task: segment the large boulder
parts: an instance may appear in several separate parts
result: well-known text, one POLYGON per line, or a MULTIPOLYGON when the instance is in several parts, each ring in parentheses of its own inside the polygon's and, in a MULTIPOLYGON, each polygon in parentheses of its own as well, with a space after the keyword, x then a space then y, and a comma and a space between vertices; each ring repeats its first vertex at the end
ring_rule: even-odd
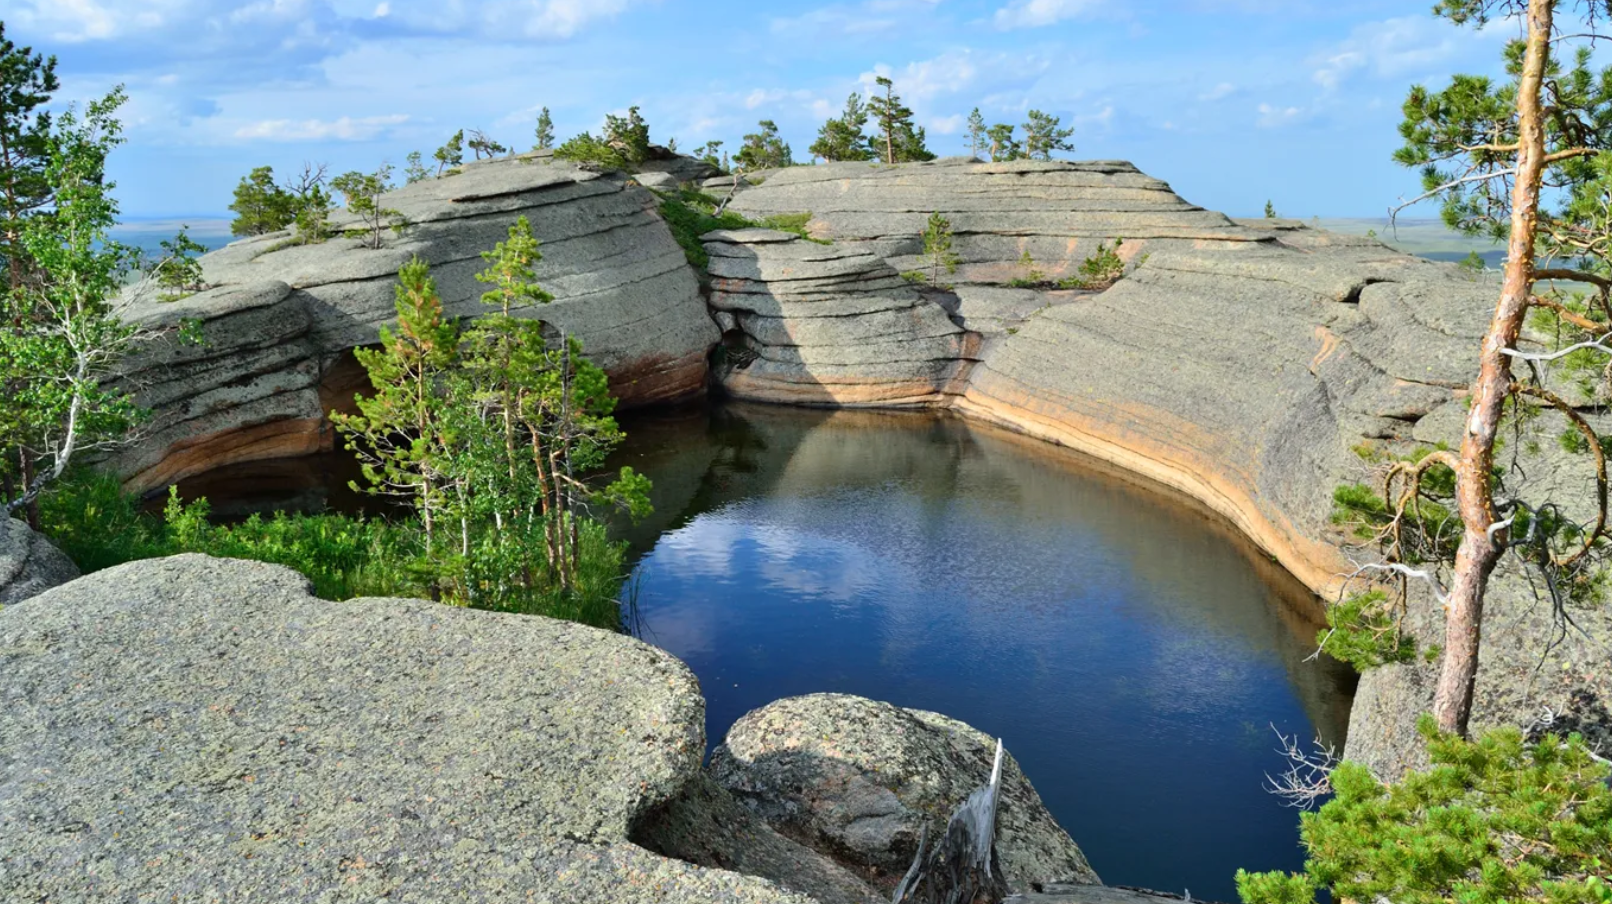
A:
MULTIPOLYGON (((865 871, 882 887, 889 891, 910 866, 926 824, 932 837, 943 830, 956 806, 991 777, 995 740, 961 722, 936 714, 842 694, 818 694, 781 700, 741 717, 711 756, 710 770, 715 780, 781 832, 829 854, 854 869, 865 871)), ((1099 880, 1076 844, 1055 821, 1011 755, 1005 757, 997 832, 999 858, 1011 887, 1026 892, 1051 883, 1097 884, 1099 880)))
POLYGON ((471 611, 417 601, 369 599, 337 604, 314 599, 302 577, 281 567, 190 555, 125 565, 88 576, 0 612, 0 900, 103 902, 145 900, 396 902, 810 902, 767 881, 659 856, 628 840, 636 820, 677 796, 698 773, 703 744, 703 704, 694 675, 671 655, 626 637, 549 619, 471 611))
POLYGON ((349 349, 376 343, 380 326, 393 320, 397 270, 415 255, 429 263, 448 314, 469 319, 488 309, 479 300, 486 287, 473 277, 488 265, 479 255, 504 239, 516 218, 526 215, 543 250, 534 275, 555 300, 520 312, 582 339, 586 353, 609 373, 611 390, 626 407, 687 398, 704 392, 708 352, 720 337, 703 304, 696 275, 658 213, 656 196, 619 174, 594 172, 545 156, 527 156, 468 164, 462 172, 400 187, 380 199, 409 225, 400 232, 384 231, 379 249, 339 232, 362 225, 343 211, 332 217, 337 236, 319 244, 297 245, 290 231, 246 238, 200 258, 210 290, 172 302, 150 285, 131 289, 121 302, 124 319, 163 329, 187 319, 201 320, 208 341, 196 346, 180 342, 177 335, 129 364, 127 376, 139 402, 154 409, 156 422, 143 440, 113 463, 134 489, 144 489, 225 464, 297 454, 331 444, 325 411, 348 406, 363 382, 349 349))
POLYGON ((864 247, 816 244, 787 233, 761 229, 710 232, 703 237, 712 281, 709 302, 719 321, 728 327, 720 378, 725 389, 736 397, 763 401, 846 406, 923 407, 942 405, 962 388, 959 379, 975 350, 976 338, 952 322, 941 307, 916 291, 891 267, 864 247))
POLYGON ((0 607, 18 603, 79 577, 79 569, 67 556, 22 521, 0 514, 0 607))

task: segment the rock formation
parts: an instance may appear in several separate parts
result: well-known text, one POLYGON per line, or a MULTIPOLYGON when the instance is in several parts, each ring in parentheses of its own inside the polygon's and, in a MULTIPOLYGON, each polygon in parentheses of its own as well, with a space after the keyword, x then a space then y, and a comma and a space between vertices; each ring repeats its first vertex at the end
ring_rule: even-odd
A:
POLYGON ((358 222, 342 212, 332 218, 338 236, 319 244, 298 245, 287 231, 242 240, 201 258, 209 291, 168 303, 148 288, 128 293, 122 316, 153 327, 171 326, 188 317, 203 321, 207 341, 195 347, 171 339, 132 363, 126 377, 155 416, 144 441, 112 464, 132 488, 146 490, 219 465, 304 453, 331 444, 323 413, 347 404, 364 379, 346 351, 377 342, 378 326, 392 319, 397 269, 415 255, 427 261, 449 314, 475 317, 485 286, 473 278, 487 263, 479 256, 504 238, 517 216, 526 215, 543 247, 536 278, 556 299, 548 305, 523 311, 583 340, 586 352, 610 374, 612 390, 625 406, 688 398, 705 390, 707 352, 719 337, 699 295, 697 278, 656 212, 657 198, 618 174, 600 174, 545 157, 533 156, 468 164, 462 173, 398 188, 383 198, 409 224, 398 234, 386 231, 379 250, 338 234, 358 222))
POLYGON ((18 603, 78 577, 80 572, 68 557, 23 522, 0 514, 0 607, 18 603))
MULTIPOLYGON (((870 874, 886 893, 892 890, 911 864, 926 823, 931 834, 942 832, 957 805, 990 779, 995 740, 967 725, 937 714, 841 694, 819 694, 780 700, 740 718, 711 756, 712 777, 779 831, 832 854, 840 863, 870 874)), ((996 835, 1000 863, 1013 890, 1027 892, 1052 884, 1101 884, 1078 847, 1058 825, 1010 755, 1005 759, 996 835)))
POLYGON ((193 556, 128 564, 84 578, 0 611, 1 686, 8 705, 0 709, 0 900, 120 901, 145 898, 437 902, 456 900, 809 902, 767 880, 661 857, 629 841, 636 818, 677 795, 698 772, 703 750, 703 705, 694 676, 670 654, 619 635, 548 619, 478 612, 407 600, 360 600, 337 605, 311 597, 305 579, 282 567, 193 556))
POLYGON ((711 232, 701 237, 710 256, 710 307, 730 335, 720 381, 735 397, 800 404, 850 406, 941 406, 962 390, 959 376, 977 346, 977 338, 951 321, 943 309, 920 294, 883 260, 865 248, 816 244, 785 233, 762 229, 711 232))
MULTIPOLYGON (((694 395, 707 381, 707 354, 720 340, 714 374, 732 395, 795 404, 943 406, 1091 454, 1192 497, 1222 516, 1318 593, 1334 596, 1352 568, 1345 535, 1331 522, 1334 488, 1369 476, 1361 444, 1397 449, 1458 439, 1465 386, 1494 288, 1450 266, 1409 257, 1370 239, 1340 237, 1288 221, 1236 221, 1181 200, 1166 184, 1123 162, 982 164, 956 159, 897 166, 849 163, 778 170, 735 194, 731 208, 753 217, 809 211, 808 231, 828 246, 765 230, 709 233, 710 273, 695 274, 655 211, 655 196, 626 179, 536 157, 467 165, 463 174, 406 186, 385 198, 414 224, 373 252, 348 239, 286 248, 286 234, 241 241, 203 259, 208 280, 220 287, 176 303, 131 300, 127 315, 158 326, 197 316, 210 340, 195 349, 165 345, 132 366, 127 378, 157 414, 145 440, 111 463, 140 490, 224 463, 283 456, 329 445, 323 412, 346 402, 363 381, 344 350, 374 341, 378 325, 390 318, 393 273, 413 253, 431 261, 449 308, 466 317, 477 310, 479 256, 524 212, 545 244, 539 279, 559 300, 531 314, 582 337, 628 405, 694 395), (921 267, 921 229, 931 211, 950 219, 961 264, 952 290, 908 286, 897 274, 921 267), (1128 275, 1104 292, 1055 286, 1102 244, 1120 240, 1128 275)), ((1551 653, 1560 669, 1532 672, 1555 627, 1518 575, 1502 574, 1494 587, 1474 724, 1531 723, 1544 711, 1599 726, 1612 695, 1603 647, 1571 631, 1551 653)), ((1417 758, 1403 715, 1428 706, 1427 665, 1380 668, 1364 679, 1347 750, 1390 776, 1417 758)), ((640 178, 661 187, 686 178, 725 195, 732 182, 700 164, 667 157, 640 178)), ((1441 613, 1423 596, 1408 622, 1424 645, 1439 643, 1441 613)), ((1601 605, 1577 616, 1590 635, 1608 637, 1612 615, 1601 605)), ((1530 470, 1530 479, 1556 480, 1554 465, 1530 470)))
MULTIPOLYGON (((756 816, 702 770, 704 703, 693 674, 673 656, 627 637, 548 618, 472 611, 412 600, 368 599, 335 604, 312 597, 304 578, 280 566, 188 555, 123 565, 65 584, 0 613, 0 900, 118 901, 150 898, 357 901, 748 902, 871 904, 886 899, 860 876, 902 847, 916 822, 956 804, 946 799, 975 778, 981 733, 944 717, 843 696, 789 699, 745 718, 730 736, 721 777, 761 813, 756 816), (804 801, 810 795, 809 832, 775 831, 804 801)), ((1096 879, 1015 766, 1009 767, 1000 841, 1009 875, 1096 879)))

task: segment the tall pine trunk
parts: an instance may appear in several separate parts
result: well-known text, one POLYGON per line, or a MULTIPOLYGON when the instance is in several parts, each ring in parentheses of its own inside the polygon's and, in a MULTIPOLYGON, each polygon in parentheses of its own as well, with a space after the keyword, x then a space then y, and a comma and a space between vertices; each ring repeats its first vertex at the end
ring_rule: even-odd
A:
POLYGON ((1512 383, 1511 360, 1503 351, 1514 347, 1524 323, 1533 284, 1540 186, 1546 161, 1541 102, 1542 81, 1547 67, 1555 0, 1529 0, 1526 50, 1517 92, 1518 130, 1517 166, 1511 201, 1511 225, 1502 291, 1481 347, 1479 373, 1471 387, 1471 407, 1462 441, 1456 482, 1457 506, 1464 527, 1445 610, 1445 645, 1432 709, 1440 730, 1466 736, 1472 707, 1487 584, 1508 540, 1506 530, 1489 530, 1499 519, 1494 504, 1492 471, 1496 439, 1512 383))

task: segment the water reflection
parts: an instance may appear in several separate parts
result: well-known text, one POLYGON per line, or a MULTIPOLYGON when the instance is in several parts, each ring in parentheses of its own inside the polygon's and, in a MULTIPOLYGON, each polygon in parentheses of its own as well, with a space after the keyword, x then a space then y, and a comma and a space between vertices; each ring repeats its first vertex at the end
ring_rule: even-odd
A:
POLYGON ((1313 648, 1317 611, 1308 595, 1203 515, 1049 446, 939 415, 812 411, 728 405, 629 419, 629 443, 617 457, 654 478, 657 516, 631 532, 637 550, 638 602, 647 638, 686 659, 701 678, 708 700, 708 735, 715 741, 740 714, 782 696, 826 690, 850 692, 947 713, 1004 737, 1050 806, 1110 884, 1139 884, 1232 900, 1231 874, 1238 868, 1297 867, 1296 814, 1260 790, 1264 772, 1278 770, 1270 727, 1342 740, 1351 682, 1334 664, 1304 662, 1313 648))

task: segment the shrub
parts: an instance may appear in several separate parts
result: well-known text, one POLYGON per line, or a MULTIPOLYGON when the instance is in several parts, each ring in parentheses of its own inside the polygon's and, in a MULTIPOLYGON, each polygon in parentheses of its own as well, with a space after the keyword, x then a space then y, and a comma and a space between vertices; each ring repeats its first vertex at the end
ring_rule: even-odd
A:
POLYGON ((1310 904, 1323 889, 1335 900, 1392 901, 1396 904, 1506 904, 1528 902, 1559 904, 1604 904, 1612 899, 1606 876, 1612 871, 1612 790, 1608 786, 1609 766, 1595 759, 1580 736, 1547 737, 1528 745, 1515 727, 1494 731, 1474 742, 1437 732, 1430 716, 1423 716, 1417 730, 1427 740, 1432 766, 1408 775, 1396 785, 1384 785, 1363 766, 1345 762, 1330 774, 1335 797, 1318 811, 1301 816, 1301 835, 1309 856, 1303 874, 1237 872, 1238 893, 1246 904, 1310 904))
POLYGON ((1392 662, 1408 662, 1416 657, 1415 641, 1402 631, 1388 594, 1378 589, 1348 597, 1326 608, 1326 619, 1329 627, 1318 634, 1318 643, 1330 656, 1354 666, 1358 672, 1392 662))

